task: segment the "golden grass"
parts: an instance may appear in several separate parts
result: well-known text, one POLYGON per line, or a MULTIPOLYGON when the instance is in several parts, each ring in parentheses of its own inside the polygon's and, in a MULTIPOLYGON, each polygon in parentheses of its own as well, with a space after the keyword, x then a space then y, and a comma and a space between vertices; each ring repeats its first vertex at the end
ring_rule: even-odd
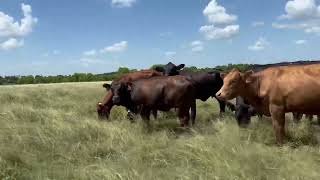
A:
POLYGON ((276 147, 271 124, 268 119, 259 120, 254 119, 252 125, 247 129, 239 129, 231 113, 227 113, 222 119, 218 115, 218 107, 215 101, 210 100, 206 103, 198 102, 198 113, 196 126, 189 131, 178 127, 177 119, 173 113, 161 113, 158 120, 152 120, 152 126, 151 131, 146 131, 143 127, 141 121, 137 116, 137 123, 131 123, 127 120, 124 108, 114 108, 111 115, 111 121, 98 121, 94 106, 103 96, 105 92, 100 83, 74 83, 43 85, 6 86, 0 87, 0 179, 62 179, 136 179, 140 180, 163 179, 281 179, 318 179, 320 175, 320 151, 318 139, 319 129, 307 121, 297 125, 288 120, 288 142, 282 147, 276 147))

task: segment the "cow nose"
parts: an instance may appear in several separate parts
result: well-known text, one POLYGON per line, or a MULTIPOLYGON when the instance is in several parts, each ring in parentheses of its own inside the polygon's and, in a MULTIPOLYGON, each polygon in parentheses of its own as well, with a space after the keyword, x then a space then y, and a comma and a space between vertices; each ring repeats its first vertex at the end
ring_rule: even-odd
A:
POLYGON ((221 92, 217 92, 216 95, 217 97, 221 96, 221 92))

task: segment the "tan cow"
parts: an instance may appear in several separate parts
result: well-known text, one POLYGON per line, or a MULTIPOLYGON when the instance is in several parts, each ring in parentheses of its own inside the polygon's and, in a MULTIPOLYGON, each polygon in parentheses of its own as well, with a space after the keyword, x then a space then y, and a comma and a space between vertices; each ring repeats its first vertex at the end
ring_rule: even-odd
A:
POLYGON ((314 64, 312 65, 305 65, 274 67, 255 73, 251 71, 242 74, 238 69, 234 69, 224 77, 224 85, 216 95, 219 99, 226 100, 232 99, 237 96, 241 96, 247 99, 250 104, 257 108, 257 111, 262 113, 267 116, 271 116, 274 130, 276 135, 276 139, 279 144, 282 144, 285 133, 285 112, 295 112, 307 114, 320 114, 320 64, 314 64))

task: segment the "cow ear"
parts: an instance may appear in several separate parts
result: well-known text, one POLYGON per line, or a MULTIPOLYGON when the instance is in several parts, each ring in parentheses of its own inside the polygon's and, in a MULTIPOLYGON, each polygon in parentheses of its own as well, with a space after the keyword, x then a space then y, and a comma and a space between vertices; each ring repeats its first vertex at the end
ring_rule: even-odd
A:
POLYGON ((185 67, 185 64, 181 64, 177 66, 177 70, 180 70, 185 67))
POLYGON ((244 79, 246 83, 250 83, 253 82, 254 78, 252 75, 255 73, 251 70, 248 71, 246 71, 243 75, 243 79, 244 79))
POLYGON ((159 67, 159 66, 154 69, 159 72, 164 72, 164 68, 163 67, 159 67))
POLYGON ((107 92, 108 91, 111 89, 111 85, 106 83, 102 85, 104 86, 102 87, 106 88, 107 92))
POLYGON ((225 78, 226 74, 224 73, 220 73, 220 76, 223 80, 225 78))

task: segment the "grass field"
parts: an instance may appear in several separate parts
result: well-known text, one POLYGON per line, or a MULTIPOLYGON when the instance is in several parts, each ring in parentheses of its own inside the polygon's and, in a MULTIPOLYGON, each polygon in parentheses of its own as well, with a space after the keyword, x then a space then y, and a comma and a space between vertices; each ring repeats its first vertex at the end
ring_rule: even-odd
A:
POLYGON ((188 180, 225 179, 320 179, 320 148, 318 135, 320 131, 317 126, 305 120, 299 124, 294 124, 290 119, 287 124, 287 143, 281 147, 276 147, 272 126, 269 119, 258 120, 254 118, 251 126, 247 129, 239 129, 231 113, 227 113, 222 119, 218 115, 218 107, 215 101, 211 100, 205 103, 198 102, 198 113, 196 126, 190 130, 185 130, 178 127, 177 118, 171 113, 161 113, 159 120, 152 120, 151 132, 144 129, 141 120, 137 117, 137 123, 130 123, 126 118, 125 109, 117 107, 113 109, 110 122, 99 121, 95 110, 96 104, 103 96, 105 92, 100 83, 68 83, 64 84, 9 86, 0 86, 0 179, 28 179, 32 180, 59 179, 63 180, 70 179, 133 179, 142 180, 165 179, 184 179, 188 180))

